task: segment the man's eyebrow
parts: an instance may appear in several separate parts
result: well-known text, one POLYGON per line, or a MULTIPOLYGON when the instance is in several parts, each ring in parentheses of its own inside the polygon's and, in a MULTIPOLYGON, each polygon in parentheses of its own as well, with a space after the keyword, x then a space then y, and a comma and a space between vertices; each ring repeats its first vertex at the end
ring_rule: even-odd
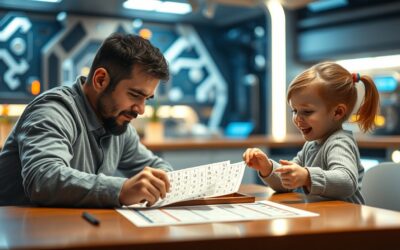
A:
POLYGON ((146 98, 147 99, 152 99, 154 98, 154 94, 152 95, 150 95, 146 93, 139 89, 136 89, 130 88, 129 87, 128 92, 133 92, 142 96, 146 98))

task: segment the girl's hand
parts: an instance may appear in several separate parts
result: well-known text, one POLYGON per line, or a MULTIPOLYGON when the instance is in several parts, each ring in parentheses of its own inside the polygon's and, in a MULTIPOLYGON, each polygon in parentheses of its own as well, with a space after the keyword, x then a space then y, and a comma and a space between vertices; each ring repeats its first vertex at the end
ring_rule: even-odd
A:
POLYGON ((265 177, 270 175, 272 170, 272 163, 264 152, 257 148, 248 148, 244 153, 242 157, 246 164, 250 167, 260 172, 261 176, 265 177))
POLYGON ((280 164, 283 166, 276 169, 275 168, 275 172, 280 173, 282 185, 285 188, 290 189, 294 189, 296 188, 305 186, 309 191, 311 187, 311 182, 308 170, 307 169, 287 160, 280 160, 280 164))

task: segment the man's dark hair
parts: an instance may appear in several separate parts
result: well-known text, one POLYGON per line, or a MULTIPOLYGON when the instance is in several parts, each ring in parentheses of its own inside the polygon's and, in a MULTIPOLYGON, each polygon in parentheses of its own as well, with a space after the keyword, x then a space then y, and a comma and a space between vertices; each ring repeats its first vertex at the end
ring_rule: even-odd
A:
POLYGON ((134 66, 140 65, 142 71, 147 74, 157 79, 164 81, 168 81, 169 77, 169 71, 167 62, 160 50, 152 45, 148 40, 136 35, 119 33, 115 33, 106 38, 97 52, 92 64, 88 77, 90 82, 96 69, 103 66, 108 72, 110 76, 110 83, 108 90, 114 90, 116 86, 120 81, 131 77, 132 71, 134 66))

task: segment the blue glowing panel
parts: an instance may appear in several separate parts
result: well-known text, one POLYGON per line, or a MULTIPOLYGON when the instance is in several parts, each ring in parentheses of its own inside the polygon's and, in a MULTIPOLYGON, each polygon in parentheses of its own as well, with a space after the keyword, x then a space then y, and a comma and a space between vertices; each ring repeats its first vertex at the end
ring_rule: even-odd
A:
POLYGON ((142 27, 136 29, 131 20, 101 17, 87 17, 68 15, 62 23, 58 22, 54 15, 28 14, 5 12, 4 14, 0 11, 0 38, 0 103, 27 103, 35 97, 29 94, 30 85, 33 80, 39 80, 42 84, 42 92, 50 88, 64 84, 68 85, 73 83, 78 75, 85 74, 93 59, 95 53, 103 40, 112 33, 116 32, 137 33, 143 28, 149 29, 152 35, 150 41, 162 51, 169 63, 171 74, 171 81, 161 87, 159 95, 160 99, 167 104, 187 104, 203 109, 209 129, 215 130, 219 127, 228 102, 228 85, 207 48, 193 26, 189 25, 170 24, 144 23, 142 27))
POLYGON ((61 28, 57 22, 50 18, 42 18, 36 15, 31 16, 20 13, 8 12, 0 12, 0 91, 0 103, 27 103, 34 97, 29 91, 31 82, 38 79, 42 84, 42 91, 49 87, 49 83, 44 83, 42 78, 41 55, 41 48, 45 46, 49 39, 57 33, 61 28))
POLYGON ((361 158, 360 160, 365 172, 374 167, 378 165, 379 164, 379 160, 375 159, 371 159, 361 158))
POLYGON ((374 79, 373 79, 377 88, 379 92, 392 92, 396 90, 398 85, 398 81, 392 76, 377 76, 379 77, 374 77, 374 79))
POLYGON ((254 128, 254 124, 251 122, 232 122, 228 124, 225 130, 225 136, 231 138, 247 138, 253 130, 254 128))
POLYGON ((307 6, 308 9, 313 12, 318 12, 330 10, 345 6, 349 4, 347 0, 320 0, 322 1, 317 1, 309 3, 307 6))

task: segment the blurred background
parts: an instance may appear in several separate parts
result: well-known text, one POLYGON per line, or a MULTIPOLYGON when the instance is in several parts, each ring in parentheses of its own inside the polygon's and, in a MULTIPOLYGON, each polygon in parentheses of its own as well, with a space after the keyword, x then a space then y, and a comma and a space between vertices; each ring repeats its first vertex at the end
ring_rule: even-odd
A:
MULTIPOLYGON (((310 65, 326 60, 339 62, 350 71, 372 75, 381 94, 381 114, 376 120, 377 129, 369 137, 384 136, 392 140, 400 133, 399 107, 400 37, 400 1, 386 0, 209 0, 0 0, 0 142, 2 146, 10 130, 29 101, 39 94, 53 87, 72 84, 78 75, 87 75, 94 55, 102 40, 114 32, 135 33, 147 38, 165 54, 170 66, 171 78, 169 82, 159 86, 155 100, 146 107, 146 114, 132 122, 146 145, 170 161, 178 168, 204 164, 223 159, 238 161, 246 146, 261 146, 278 158, 292 158, 304 142, 291 122, 291 114, 286 106, 285 95, 287 86, 295 76, 310 65), (259 140, 290 141, 293 136, 298 139, 291 143, 274 146, 259 140), (179 141, 186 143, 177 147, 179 141), (214 145, 215 140, 222 144, 214 145), (199 140, 205 143, 199 146, 199 140), (231 139, 236 143, 233 147, 231 139)), ((378 162, 387 160, 400 161, 397 146, 392 144, 362 146, 361 151, 365 165, 374 165, 378 162)), ((346 127, 358 133, 357 127, 350 123, 346 127)), ((247 181, 252 183, 254 174, 247 174, 247 181)))

